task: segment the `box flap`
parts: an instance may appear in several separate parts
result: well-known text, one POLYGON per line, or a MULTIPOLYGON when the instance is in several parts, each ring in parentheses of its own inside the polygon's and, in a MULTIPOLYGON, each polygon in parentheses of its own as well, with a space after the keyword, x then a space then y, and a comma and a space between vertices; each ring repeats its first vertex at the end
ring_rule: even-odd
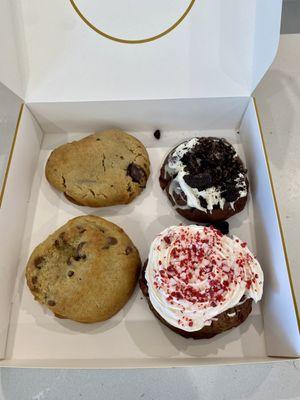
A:
POLYGON ((25 93, 24 86, 25 85, 21 62, 22 52, 19 45, 19 35, 18 33, 21 26, 19 19, 20 15, 18 12, 18 5, 15 0, 0 0, 0 52, 1 56, 0 69, 0 83, 2 83, 20 97, 24 98, 25 93))
POLYGON ((249 96, 270 65, 276 53, 279 37, 282 0, 184 0, 175 2, 171 0, 144 2, 133 0, 95 2, 80 0, 41 2, 37 0, 22 2, 29 70, 30 74, 27 93, 27 101, 80 101, 169 98, 249 96), (159 35, 170 30, 167 34, 145 43, 130 44, 108 39, 107 35, 127 40, 143 39, 159 35))

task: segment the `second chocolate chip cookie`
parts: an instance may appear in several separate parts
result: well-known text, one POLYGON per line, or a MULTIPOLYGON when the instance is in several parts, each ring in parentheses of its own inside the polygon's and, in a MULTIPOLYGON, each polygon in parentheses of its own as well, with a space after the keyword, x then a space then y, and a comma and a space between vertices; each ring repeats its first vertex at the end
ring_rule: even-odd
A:
POLYGON ((51 154, 46 165, 46 176, 50 184, 60 191, 71 201, 79 205, 95 207, 102 207, 130 203, 145 188, 150 172, 150 163, 148 154, 143 144, 132 136, 120 130, 109 130, 91 135, 81 140, 65 144, 54 150, 51 154))

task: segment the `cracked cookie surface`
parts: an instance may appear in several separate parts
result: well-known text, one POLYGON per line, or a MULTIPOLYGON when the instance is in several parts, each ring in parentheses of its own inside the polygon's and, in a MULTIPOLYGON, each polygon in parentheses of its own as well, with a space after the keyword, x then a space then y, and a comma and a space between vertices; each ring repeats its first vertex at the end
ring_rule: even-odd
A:
POLYGON ((58 317, 65 318, 80 322, 89 323, 107 320, 119 311, 126 303, 132 294, 136 285, 141 265, 139 253, 130 239, 120 227, 102 218, 94 216, 81 216, 71 220, 64 225, 36 247, 31 256, 26 267, 26 276, 27 284, 35 299, 48 308, 58 317))
POLYGON ((94 207, 102 207, 120 204, 128 204, 145 188, 150 172, 150 163, 148 154, 143 144, 132 136, 120 130, 108 130, 91 135, 83 139, 62 145, 52 152, 47 162, 45 170, 46 177, 50 184, 60 191, 64 193, 67 199, 79 205, 94 207))

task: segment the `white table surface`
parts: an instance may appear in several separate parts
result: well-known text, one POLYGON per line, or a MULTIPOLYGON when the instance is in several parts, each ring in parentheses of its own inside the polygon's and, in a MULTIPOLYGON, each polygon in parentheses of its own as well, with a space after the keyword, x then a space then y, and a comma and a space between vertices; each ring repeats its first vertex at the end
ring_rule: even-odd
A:
MULTIPOLYGON (((0 400, 52 400, 77 399, 132 400, 136 399, 151 400, 160 400, 229 399, 233 400, 252 399, 274 400, 278 399, 293 400, 300 400, 300 360, 270 364, 227 366, 154 370, 127 370, 123 371, 109 370, 38 370, 0 369, 0 400)), ((282 35, 278 55, 272 67, 255 93, 261 117, 271 164, 272 171, 293 275, 294 284, 300 308, 300 268, 298 262, 299 256, 300 240, 300 35, 282 35)))

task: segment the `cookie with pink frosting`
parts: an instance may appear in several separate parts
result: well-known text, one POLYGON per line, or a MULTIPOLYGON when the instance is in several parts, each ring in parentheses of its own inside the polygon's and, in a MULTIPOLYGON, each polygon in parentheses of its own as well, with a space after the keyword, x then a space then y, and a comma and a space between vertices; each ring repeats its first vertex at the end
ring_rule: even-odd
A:
POLYGON ((260 264, 248 248, 246 243, 235 236, 224 235, 214 227, 192 226, 173 226, 168 228, 155 238, 150 248, 148 260, 145 264, 140 283, 141 288, 148 301, 150 308, 158 319, 174 331, 185 337, 197 339, 209 338, 241 324, 248 316, 252 309, 252 301, 258 302, 262 298, 264 277, 260 264))

